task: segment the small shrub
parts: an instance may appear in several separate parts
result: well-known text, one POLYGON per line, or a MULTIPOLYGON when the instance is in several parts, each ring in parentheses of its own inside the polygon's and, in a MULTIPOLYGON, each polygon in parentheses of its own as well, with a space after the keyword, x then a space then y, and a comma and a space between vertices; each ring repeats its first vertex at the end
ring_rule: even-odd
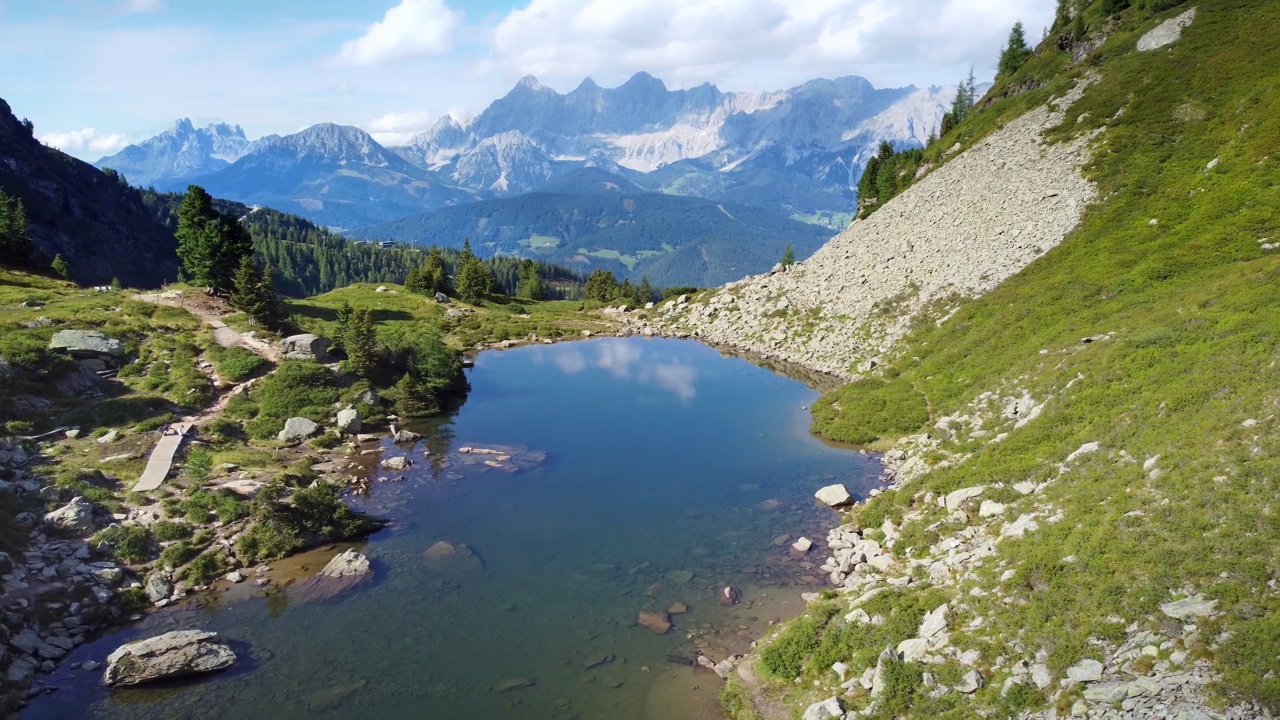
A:
POLYGON ((9 420, 4 426, 7 433, 11 435, 28 435, 32 434, 35 428, 34 424, 30 421, 16 420, 9 420))
POLYGON ((93 540, 95 544, 104 544, 111 548, 113 556, 129 564, 136 564, 144 562, 151 557, 152 549, 152 534, 147 528, 139 526, 116 526, 107 529, 94 536, 93 540))
POLYGON ((180 575, 181 578, 194 585, 206 585, 217 579, 223 573, 225 566, 222 556, 211 553, 206 553, 195 558, 184 568, 180 575))
POLYGON ((138 432, 152 432, 158 430, 163 426, 172 423, 176 419, 174 415, 170 413, 163 414, 154 416, 143 420, 135 424, 134 430, 138 432))
POLYGON ((193 527, 186 523, 176 522, 165 520, 161 520, 156 522, 151 526, 151 530, 158 541, 165 542, 187 539, 191 537, 193 533, 193 527))
POLYGON ((806 658, 818 648, 822 631, 836 611, 835 605, 825 604, 813 607, 804 615, 797 619, 760 653, 760 665, 767 673, 779 679, 788 680, 800 676, 804 668, 806 658))
POLYGON ((269 362, 252 351, 239 347, 230 347, 216 354, 215 364, 219 377, 226 382, 237 383, 251 378, 260 373, 270 366, 269 362))
POLYGON ((199 549, 188 542, 182 542, 165 549, 160 555, 159 562, 161 566, 171 568, 179 568, 198 554, 199 549))

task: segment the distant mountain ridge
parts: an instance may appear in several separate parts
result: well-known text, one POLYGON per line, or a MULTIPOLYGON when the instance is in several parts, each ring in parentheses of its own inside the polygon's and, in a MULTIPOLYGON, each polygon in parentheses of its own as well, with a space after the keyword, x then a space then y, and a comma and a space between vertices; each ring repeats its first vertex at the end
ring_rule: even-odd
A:
POLYGON ((324 225, 341 228, 357 227, 421 212, 423 208, 440 207, 474 200, 473 193, 441 183, 433 174, 412 164, 378 144, 368 133, 355 127, 324 123, 287 136, 272 136, 256 141, 238 161, 212 174, 191 179, 216 196, 253 204, 268 205, 284 212, 298 214, 324 225))
POLYGON ((141 143, 128 146, 117 154, 100 159, 95 165, 101 168, 111 168, 123 174, 134 184, 141 187, 154 186, 162 190, 176 190, 187 179, 211 173, 229 165, 244 156, 251 145, 240 126, 218 123, 196 129, 189 118, 182 118, 166 131, 141 143))
POLYGON ((540 189, 557 178, 587 166, 623 176, 647 190, 754 204, 773 212, 812 221, 851 212, 860 170, 882 140, 900 147, 920 145, 938 125, 954 94, 954 87, 878 89, 859 76, 815 80, 785 91, 725 92, 710 84, 674 91, 648 73, 638 73, 617 88, 602 88, 589 78, 564 95, 527 76, 473 120, 460 121, 446 115, 403 147, 385 148, 360 129, 324 124, 288 136, 271 136, 249 143, 238 127, 219 125, 197 130, 184 120, 163 134, 99 161, 98 166, 117 169, 136 183, 176 189, 197 181, 227 198, 276 206, 332 226, 351 229, 469 201, 511 196, 540 189))

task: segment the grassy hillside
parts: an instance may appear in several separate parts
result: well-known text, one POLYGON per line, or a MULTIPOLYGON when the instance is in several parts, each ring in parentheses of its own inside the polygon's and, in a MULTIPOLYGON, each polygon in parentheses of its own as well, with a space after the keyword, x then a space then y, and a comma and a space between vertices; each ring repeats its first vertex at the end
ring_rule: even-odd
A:
MULTIPOLYGON (((1078 63, 1048 40, 1026 67, 996 85, 990 102, 925 153, 935 161, 956 141, 968 146, 1008 119, 1088 73, 1100 76, 1052 134, 1059 139, 1106 127, 1087 173, 1103 198, 1059 247, 940 325, 925 320, 899 349, 874 392, 899 404, 888 411, 916 415, 923 404, 932 419, 969 413, 983 392, 1048 399, 1039 417, 1002 440, 922 426, 905 429, 885 420, 886 402, 867 402, 863 383, 835 392, 815 407, 816 431, 833 438, 863 441, 876 436, 885 447, 904 434, 926 431, 940 443, 924 460, 942 467, 861 507, 852 521, 867 529, 912 514, 892 552, 905 562, 956 527, 921 495, 1002 482, 1006 488, 984 497, 1026 508, 1058 508, 1063 519, 1021 539, 1000 542, 997 557, 970 581, 948 589, 963 610, 953 615, 952 628, 980 619, 952 641, 982 651, 982 667, 996 668, 998 656, 1027 657, 1042 649, 1056 678, 1075 661, 1123 638, 1130 622, 1166 637, 1180 634, 1157 606, 1192 590, 1218 601, 1219 617, 1203 621, 1187 650, 1211 661, 1223 680, 1213 691, 1280 711, 1280 557, 1280 431, 1276 424, 1280 327, 1280 158, 1280 34, 1258 31, 1280 23, 1280 5, 1256 0, 1199 2, 1199 14, 1177 43, 1151 52, 1134 51, 1139 36, 1192 4, 1147 2, 1105 19, 1097 2, 1085 10, 1092 36, 1107 39, 1078 63), (1026 480, 1054 482, 1038 495, 1022 499, 1007 486, 1026 480), (1063 472, 1057 464, 1088 441, 1102 448, 1063 472)), ((971 717, 983 707, 1001 717, 1056 702, 1061 713, 1079 696, 1021 686, 1015 702, 1000 692, 1001 673, 994 670, 985 691, 939 703, 919 697, 904 714, 914 717, 971 717)), ((839 634, 835 624, 822 619, 801 651, 805 678, 830 683, 830 656, 811 652, 839 634)), ((902 604, 934 589, 926 579, 903 590, 902 604)))

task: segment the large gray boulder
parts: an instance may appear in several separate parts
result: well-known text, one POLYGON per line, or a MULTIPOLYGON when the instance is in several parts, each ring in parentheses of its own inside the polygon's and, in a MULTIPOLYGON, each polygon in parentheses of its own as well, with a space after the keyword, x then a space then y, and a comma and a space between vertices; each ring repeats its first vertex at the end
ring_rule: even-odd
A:
POLYGON ((123 645, 108 656, 103 681, 109 687, 134 685, 160 680, 223 670, 234 665, 238 659, 231 647, 214 632, 187 630, 172 632, 159 636, 123 645))
POLYGON ((93 514, 94 506, 82 497, 77 496, 62 507, 45 515, 44 520, 46 524, 58 529, 78 534, 90 533, 94 528, 93 514))
POLYGON ((809 706, 804 712, 802 716, 803 720, 829 720, 842 718, 844 714, 844 710, 841 701, 838 697, 831 697, 827 699, 809 706))
POLYGON ((119 340, 110 338, 99 332, 86 330, 61 330, 52 337, 48 349, 66 351, 74 357, 94 358, 105 357, 119 359, 125 355, 124 348, 119 340))
POLYGON ((360 414, 356 408, 348 407, 338 412, 336 418, 336 427, 342 432, 348 434, 358 434, 362 429, 362 422, 360 414))
POLYGON ((815 498, 830 507, 837 507, 850 504, 852 503, 852 497, 843 484, 835 484, 821 488, 815 494, 815 498))
POLYGON ((301 334, 285 338, 282 343, 285 358, 289 359, 308 360, 319 362, 326 362, 330 359, 328 351, 332 344, 329 339, 312 334, 301 334))
POLYGON ((292 444, 300 442, 314 435, 320 431, 319 425, 309 419, 301 417, 294 417, 287 420, 284 427, 278 434, 278 439, 281 443, 292 444))
POLYGON ((168 576, 161 571, 155 571, 147 576, 144 583, 144 591, 149 601, 153 603, 170 597, 173 593, 174 588, 168 576))

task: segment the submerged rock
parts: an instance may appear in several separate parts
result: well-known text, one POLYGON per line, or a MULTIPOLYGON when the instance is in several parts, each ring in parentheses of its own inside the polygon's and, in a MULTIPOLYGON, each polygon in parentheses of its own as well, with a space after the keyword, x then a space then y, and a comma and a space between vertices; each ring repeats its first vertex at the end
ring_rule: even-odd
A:
POLYGON ((339 578, 351 576, 367 575, 372 572, 371 564, 365 556, 353 549, 349 549, 331 559, 321 571, 320 575, 328 577, 339 578))
POLYGON ((637 624, 661 634, 668 632, 672 626, 669 615, 665 612, 661 611, 641 611, 638 615, 637 624))
POLYGON ((110 687, 134 685, 159 680, 217 671, 232 667, 238 659, 231 647, 214 632, 187 630, 172 632, 159 636, 123 645, 108 656, 103 682, 110 687))
POLYGON ((520 677, 504 681, 494 686, 493 691, 496 693, 501 693, 533 687, 537 684, 535 677, 520 677))
POLYGON ((725 586, 718 594, 718 600, 721 605, 726 606, 736 605, 741 599, 741 591, 732 586, 725 586))

